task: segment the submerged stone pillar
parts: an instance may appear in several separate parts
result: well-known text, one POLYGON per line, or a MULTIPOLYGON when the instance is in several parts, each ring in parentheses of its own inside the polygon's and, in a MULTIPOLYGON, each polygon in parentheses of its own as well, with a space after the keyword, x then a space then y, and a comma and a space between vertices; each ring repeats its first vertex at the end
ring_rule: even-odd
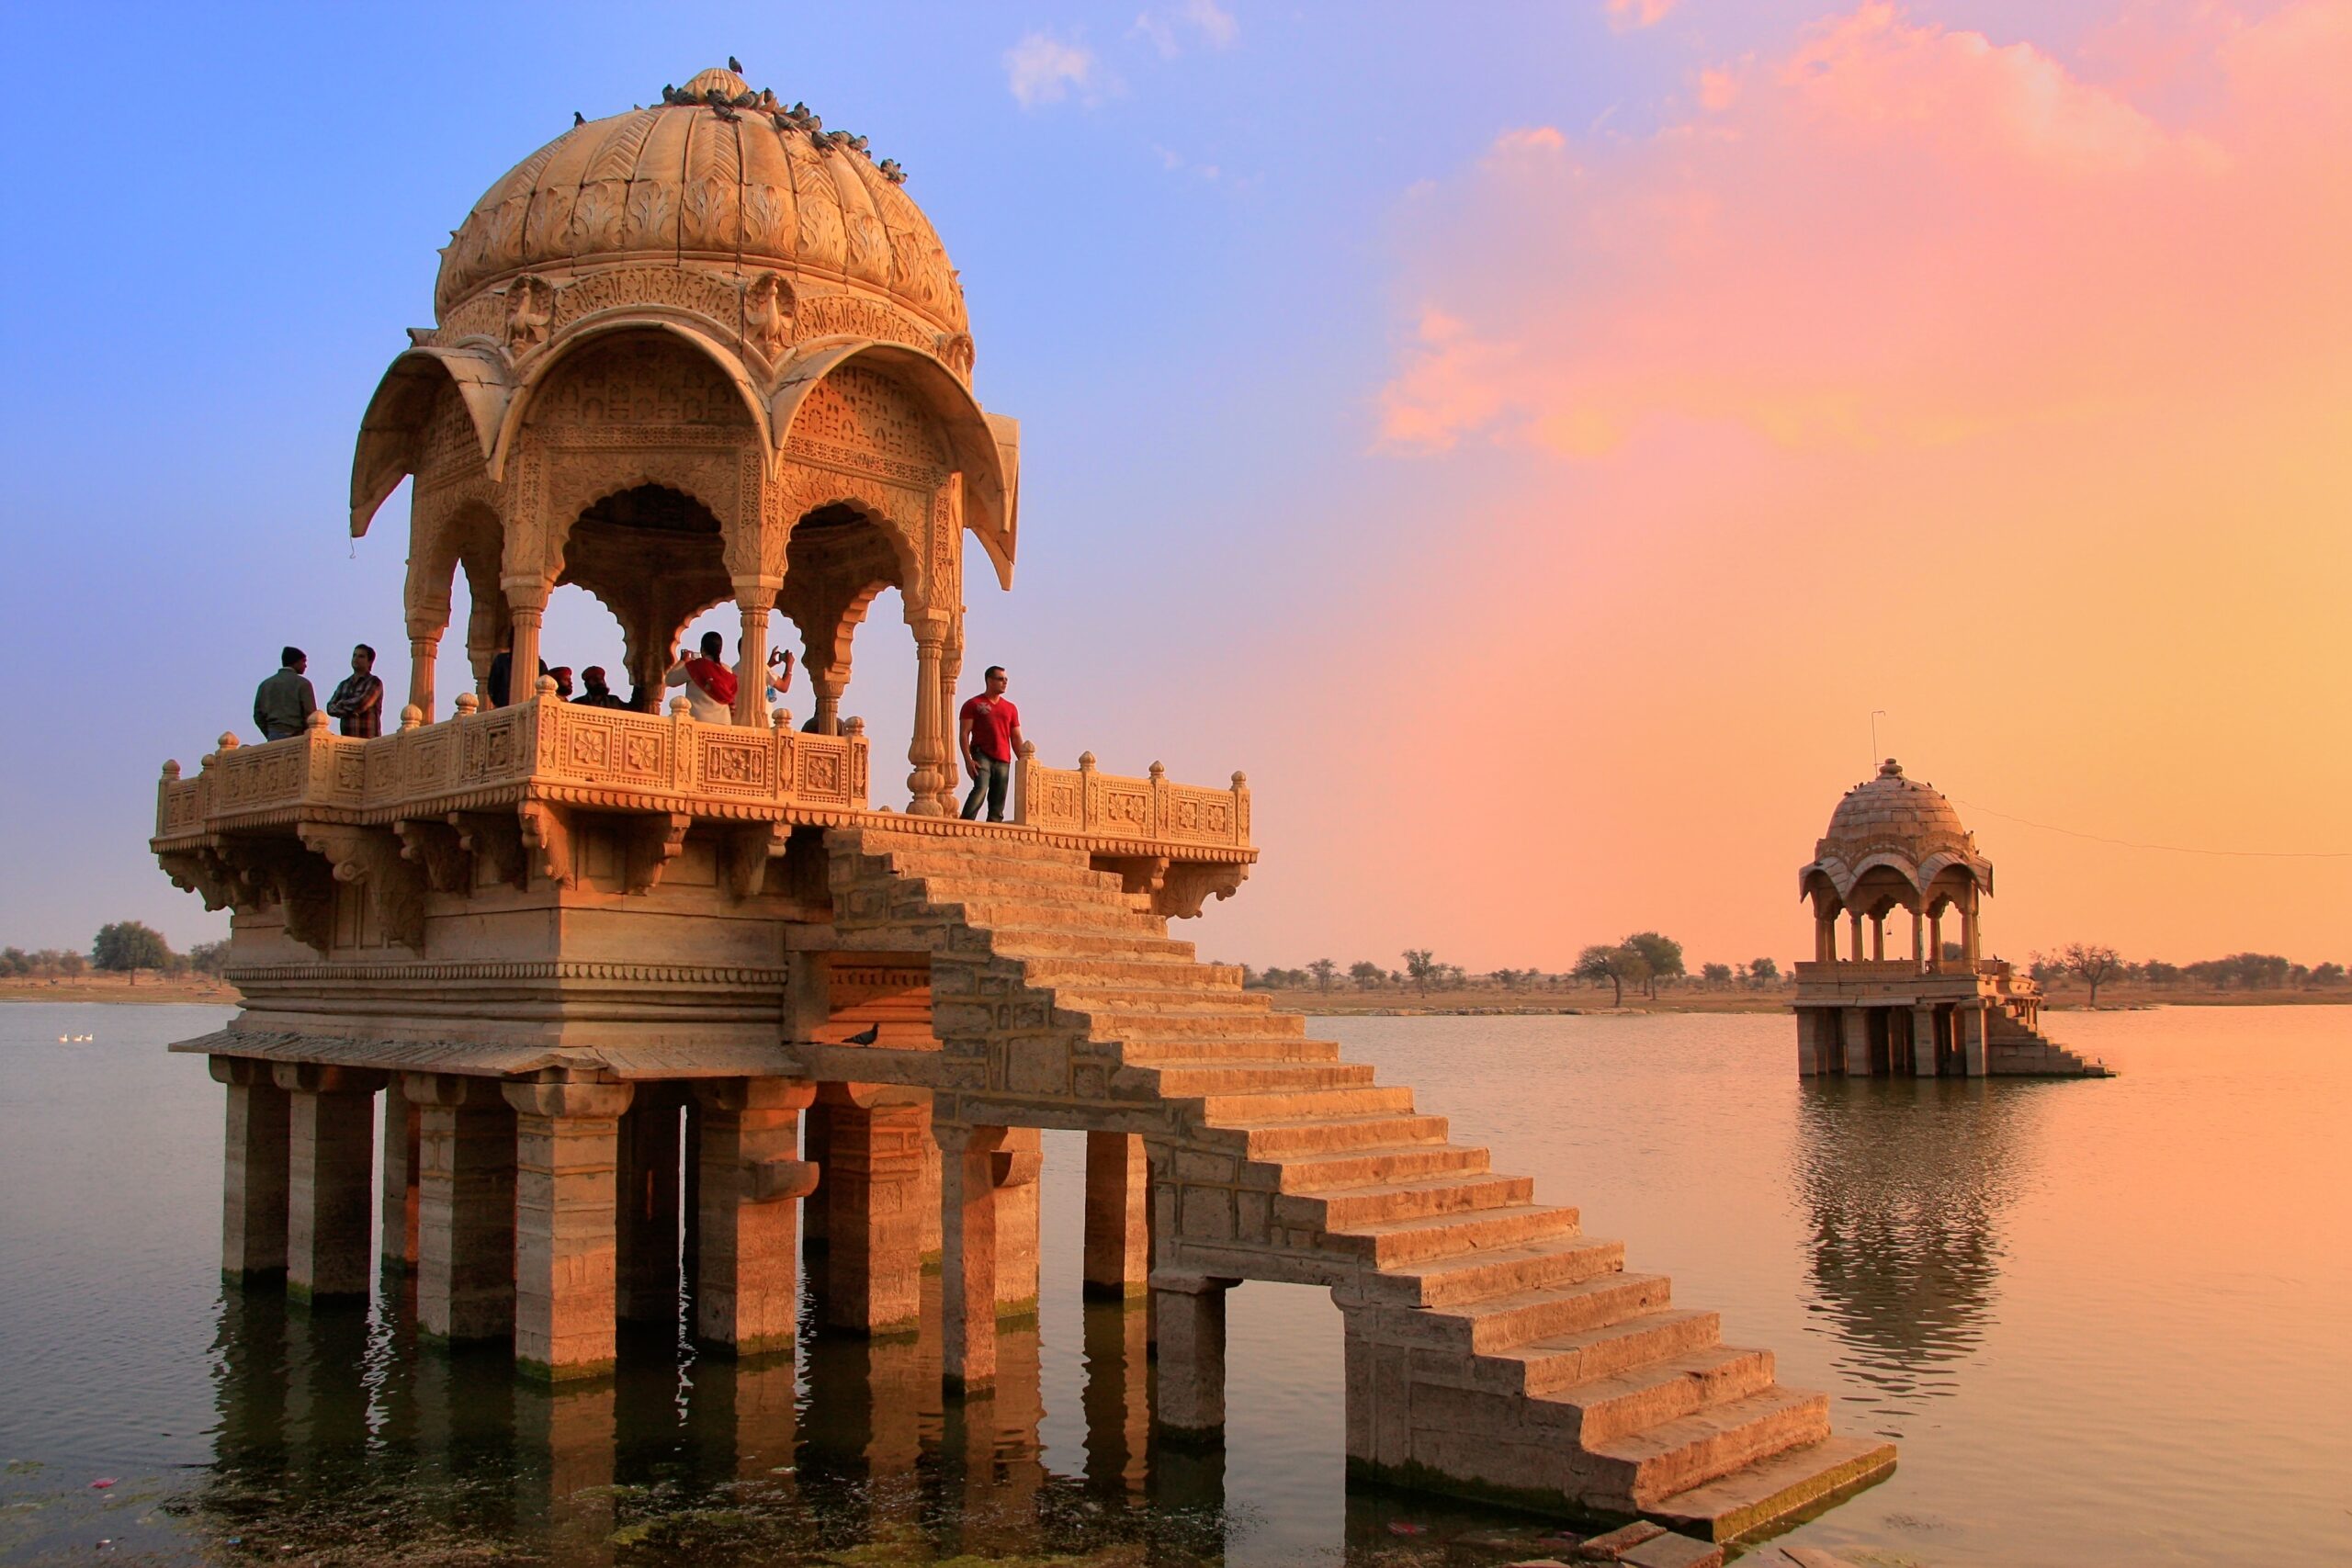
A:
POLYGON ((223 1183, 222 1275, 232 1282, 285 1273, 288 1262, 289 1105, 288 1094, 277 1085, 269 1065, 254 1059, 215 1055, 208 1062, 212 1077, 226 1087, 226 1133, 223 1183))
POLYGON ((1237 1280, 1170 1274, 1156 1269, 1151 1277, 1153 1305, 1157 1316, 1158 1373, 1154 1416, 1156 1426, 1179 1436, 1220 1434, 1225 1421, 1225 1362, 1226 1292, 1237 1280))
POLYGON ((1867 1077, 1870 1074, 1867 1012, 1858 1006, 1838 1009, 1840 1042, 1844 1074, 1867 1077))
POLYGON ((699 1267, 695 1300, 695 1332, 698 1340, 740 1357, 793 1350, 797 1326, 798 1200, 818 1189, 817 1168, 799 1159, 799 1112, 814 1100, 815 1086, 803 1080, 771 1077, 707 1080, 695 1088, 702 1108, 699 1133, 699 1267))
POLYGON ((1038 1308, 1040 1258, 1042 1134, 1038 1128, 1011 1128, 991 1160, 995 1185, 996 1299, 1000 1318, 1034 1317, 1038 1308))
POLYGON ((1911 1008, 1911 1026, 1913 1069, 1916 1077, 1931 1077, 1938 1074, 1937 1012, 1931 1004, 1911 1008))
POLYGON ((1150 1263, 1148 1247, 1148 1167, 1141 1135, 1091 1131, 1087 1136, 1083 1272, 1083 1292, 1088 1298, 1140 1302, 1148 1293, 1150 1263))
POLYGON ((679 1311, 681 1240, 681 1101, 674 1091, 663 1092, 659 1086, 642 1085, 619 1123, 616 1168, 616 1246, 618 1278, 616 1312, 624 1321, 674 1324, 679 1311))
POLYGON ((985 1389, 995 1382, 997 1297, 995 1155, 1004 1140, 1007 1128, 937 1122, 933 1131, 942 1150, 944 1378, 951 1393, 985 1389))
POLYGON ((616 1353, 616 1178, 619 1118, 633 1096, 628 1083, 560 1082, 505 1084, 503 1090, 517 1119, 515 1366, 522 1376, 548 1382, 594 1377, 611 1371, 616 1353))
POLYGON ((418 1259, 420 1193, 418 1169, 420 1125, 419 1110, 393 1082, 383 1097, 380 1201, 380 1252, 386 1274, 414 1270, 418 1259))
POLYGON ((1974 1077, 1986 1077, 1988 1069, 1988 1017, 1985 1005, 1982 1000, 1956 1007, 1953 1013, 1954 1046, 1960 1055, 1965 1076, 1974 1077))
POLYGON ((1085 1369, 1081 1404, 1085 1426, 1085 1476, 1094 1487, 1139 1495, 1146 1482, 1150 1417, 1148 1392, 1148 1313, 1133 1309, 1142 1298, 1132 1300, 1091 1302, 1083 1308, 1082 1341, 1085 1369))
POLYGON ((875 1104, 831 1103, 821 1190, 827 1213, 826 1290, 822 1319, 828 1326, 872 1336, 916 1332, 920 1315, 923 1185, 922 1179, 929 1107, 922 1104, 875 1104))
POLYGON ((366 1295, 371 1285, 370 1201, 374 1173, 374 1092, 384 1084, 383 1074, 307 1063, 278 1063, 272 1067, 277 1085, 289 1095, 288 1178, 287 1260, 288 1295, 299 1302, 366 1295))
POLYGON ((449 1341, 503 1339, 514 1332, 515 1291, 516 1118, 497 1080, 455 1075, 407 1074, 401 1096, 416 1109, 418 1120, 419 1229, 416 1273, 418 1325, 428 1337, 449 1341))
MULTIPOLYGON (((825 1173, 831 1162, 830 1132, 833 1108, 820 1100, 808 1106, 801 1115, 801 1158, 825 1173)), ((823 1248, 829 1244, 829 1199, 805 1204, 801 1223, 804 1246, 823 1248)), ((821 1179, 830 1187, 830 1175, 821 1179)))

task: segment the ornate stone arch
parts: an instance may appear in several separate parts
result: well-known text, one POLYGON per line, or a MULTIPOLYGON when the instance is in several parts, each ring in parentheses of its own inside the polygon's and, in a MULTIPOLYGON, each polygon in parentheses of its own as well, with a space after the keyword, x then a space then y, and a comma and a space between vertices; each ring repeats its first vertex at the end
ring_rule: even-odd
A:
POLYGON ((485 347, 413 347, 396 357, 371 396, 356 445, 350 491, 350 532, 355 538, 365 535, 377 511, 403 478, 424 473, 428 463, 427 434, 442 398, 454 397, 472 442, 474 461, 487 463, 514 389, 504 358, 485 347))

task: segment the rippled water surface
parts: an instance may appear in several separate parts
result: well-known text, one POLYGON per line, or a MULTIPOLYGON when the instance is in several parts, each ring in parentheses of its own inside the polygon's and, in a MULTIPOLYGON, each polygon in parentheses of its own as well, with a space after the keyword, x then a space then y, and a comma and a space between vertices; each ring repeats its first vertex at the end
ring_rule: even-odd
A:
MULTIPOLYGON (((160 1045, 217 1026, 222 1009, 6 1005, 0 1021, 0 1562, 131 1560, 233 1562, 891 1562, 1084 1551, 1105 1562, 1498 1562, 1459 1536, 1540 1525, 1344 1484, 1338 1313, 1320 1291, 1248 1284, 1230 1302, 1228 1438, 1222 1452, 1160 1451, 1148 1441, 1148 1371, 1134 1316, 1079 1302, 1081 1141, 1047 1134, 1044 1306, 1035 1330, 1010 1332, 992 1399, 943 1407, 934 1332, 898 1344, 807 1336, 797 1362, 728 1364, 654 1336, 629 1341, 613 1383, 551 1395, 515 1385, 503 1359, 420 1348, 395 1281, 368 1308, 305 1314, 218 1284, 220 1094, 198 1059, 165 1056, 160 1045)), ((1832 1390, 1838 1427, 1903 1445, 1895 1476, 1785 1537, 1883 1564, 2352 1562, 2352 1010, 2309 1008, 2053 1015, 2053 1034, 2125 1069, 2107 1083, 1798 1082, 1785 1016, 1334 1020, 1319 1024, 1555 1201, 1580 1204, 1588 1231, 1626 1238, 1631 1267, 1672 1274, 1679 1303, 1721 1309, 1728 1339, 1775 1349, 1784 1382, 1832 1390)))

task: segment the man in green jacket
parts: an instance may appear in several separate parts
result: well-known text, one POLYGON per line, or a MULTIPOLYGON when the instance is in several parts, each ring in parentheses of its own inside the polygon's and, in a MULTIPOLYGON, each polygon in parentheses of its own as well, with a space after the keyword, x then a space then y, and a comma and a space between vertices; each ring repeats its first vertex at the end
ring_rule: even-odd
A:
POLYGON ((254 699, 254 718, 265 741, 300 736, 317 705, 311 683, 305 679, 306 655, 295 647, 283 648, 279 671, 260 683, 254 699))

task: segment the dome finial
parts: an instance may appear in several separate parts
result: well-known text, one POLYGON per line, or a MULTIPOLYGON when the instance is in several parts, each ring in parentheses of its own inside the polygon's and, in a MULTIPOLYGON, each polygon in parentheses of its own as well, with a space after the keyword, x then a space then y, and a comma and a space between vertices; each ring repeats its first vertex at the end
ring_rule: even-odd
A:
POLYGON ((1887 758, 1879 768, 1879 777, 1883 778, 1901 779, 1904 775, 1900 763, 1894 758, 1887 758))

